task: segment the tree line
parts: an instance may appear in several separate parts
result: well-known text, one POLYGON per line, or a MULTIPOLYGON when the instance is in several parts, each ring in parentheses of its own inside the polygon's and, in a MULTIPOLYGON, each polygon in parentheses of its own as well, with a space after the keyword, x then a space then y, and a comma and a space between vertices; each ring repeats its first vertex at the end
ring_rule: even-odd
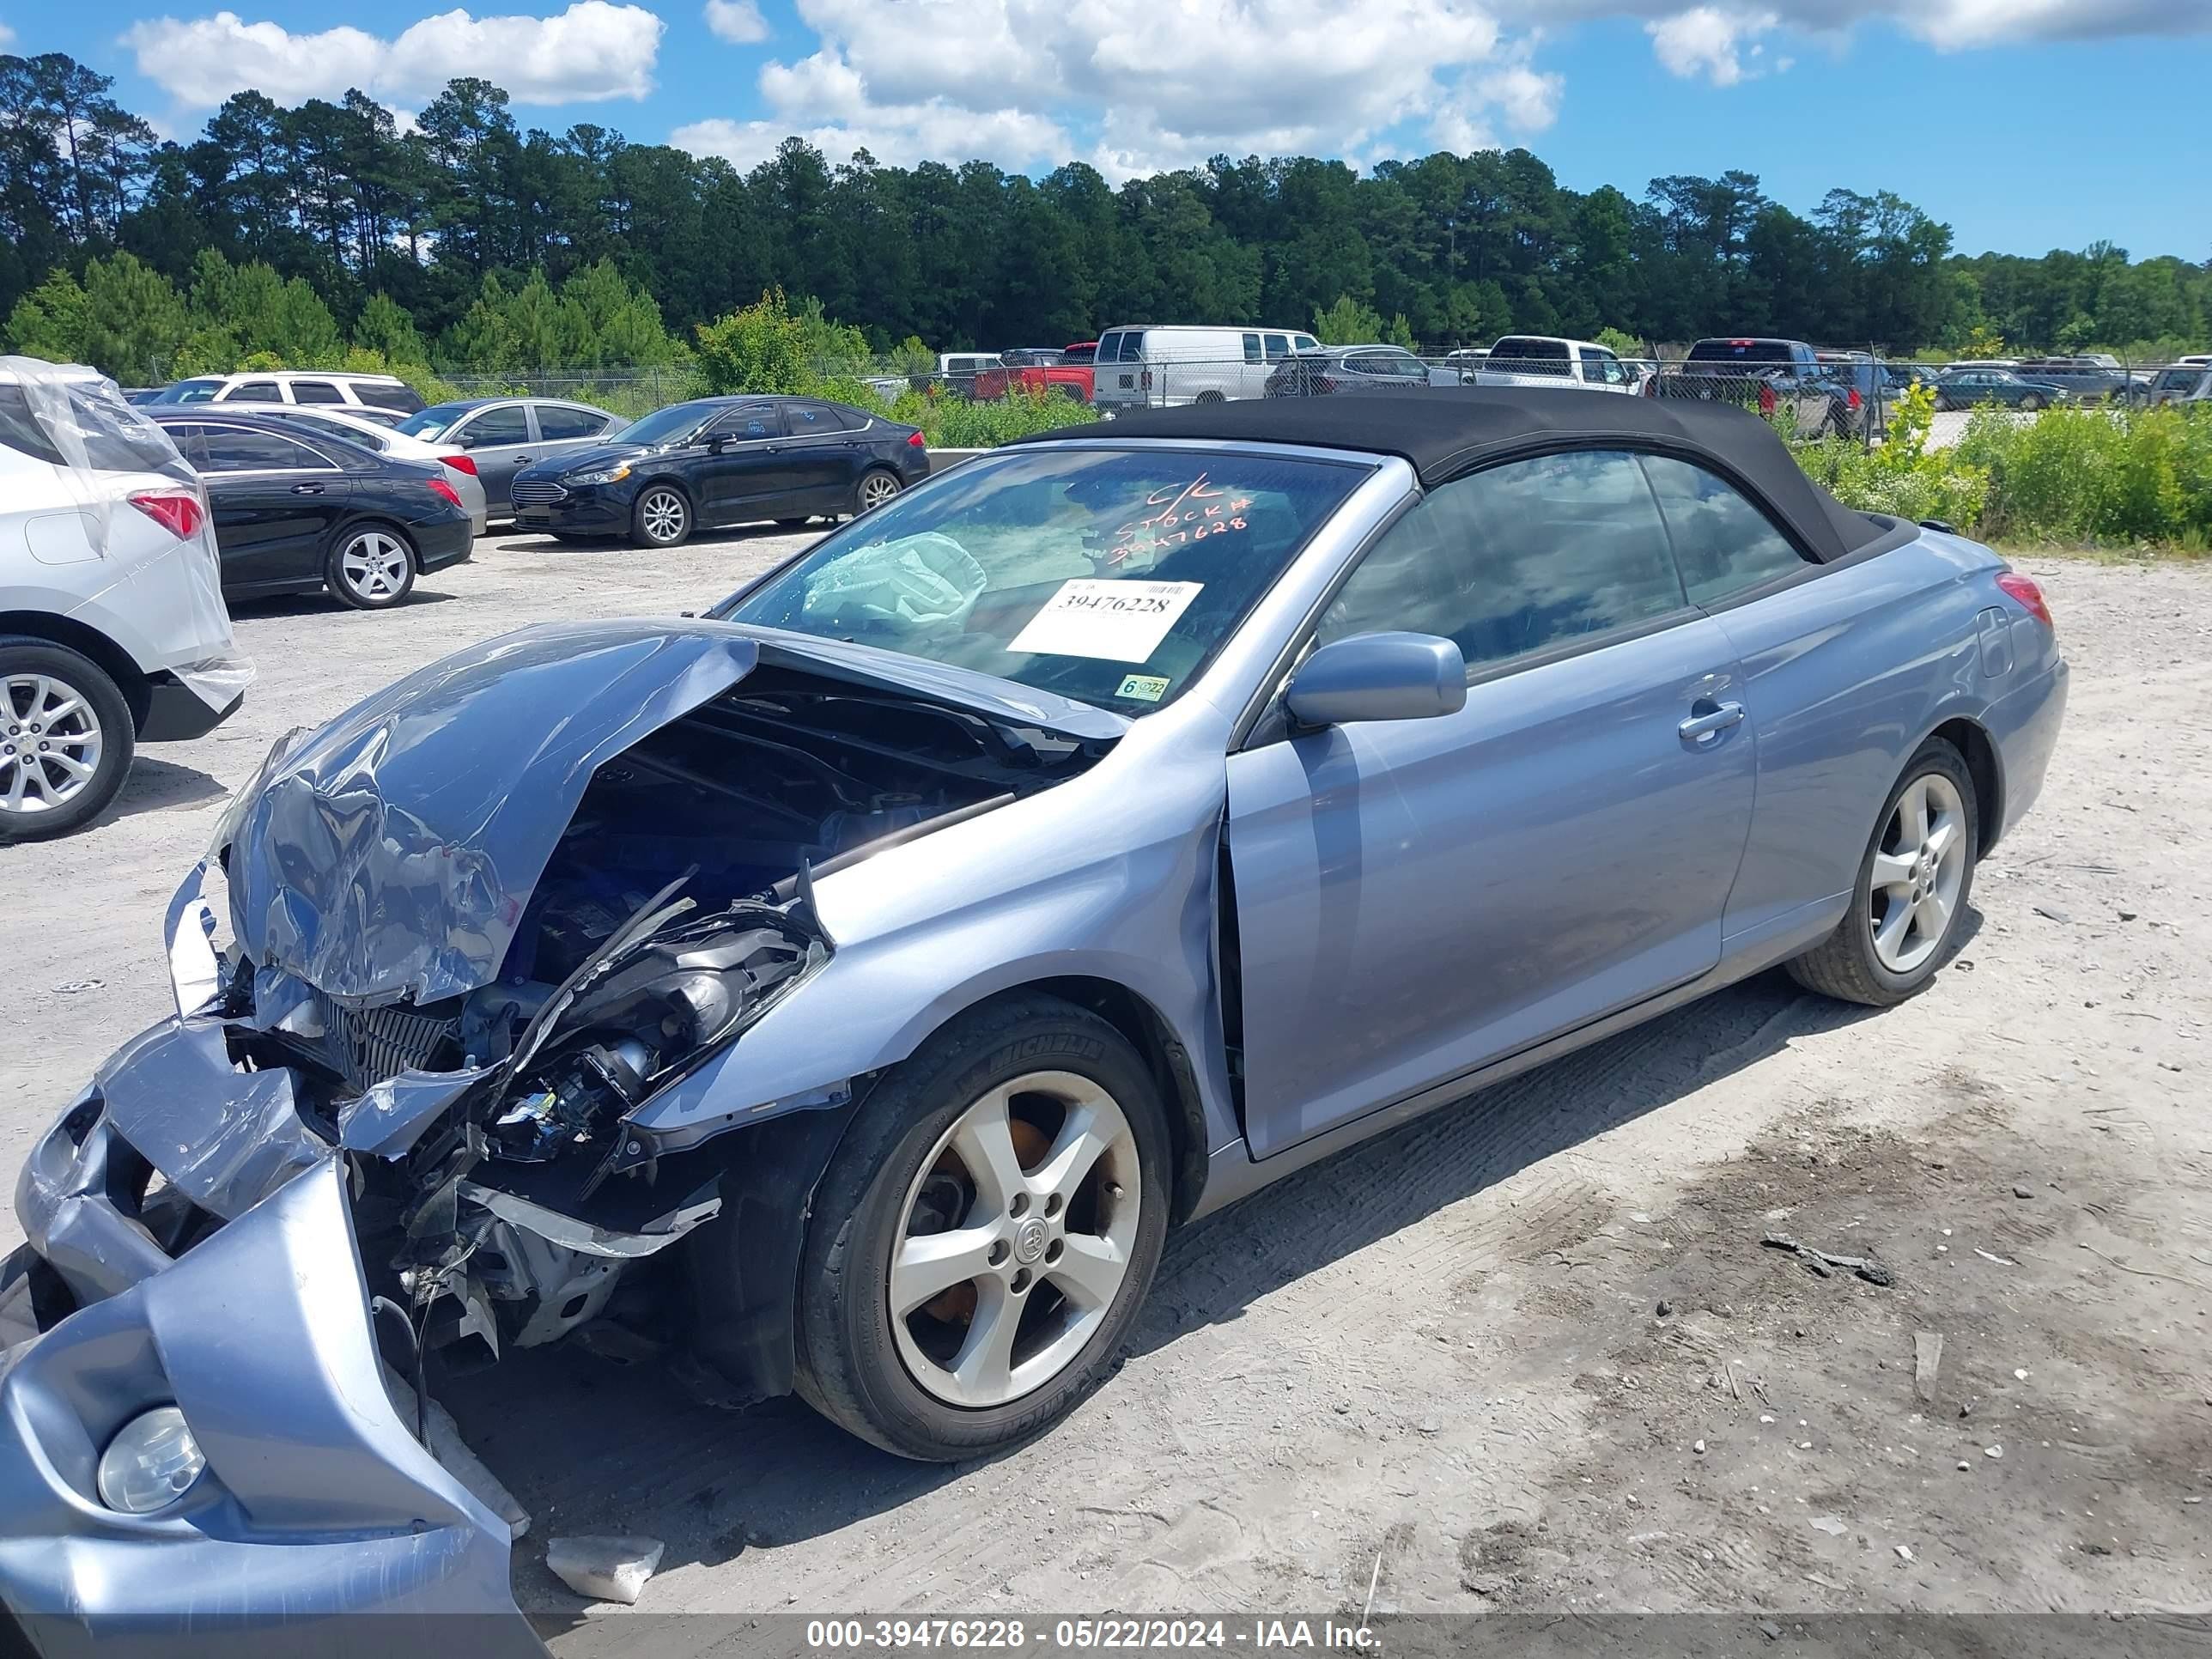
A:
POLYGON ((1115 185, 1079 162, 1034 179, 980 161, 884 167, 863 152, 840 166, 796 138, 750 171, 586 124, 558 135, 518 125, 502 89, 477 77, 453 80, 407 128, 362 92, 283 107, 256 91, 234 94, 190 142, 167 141, 112 98, 112 81, 63 54, 0 57, 0 308, 16 349, 69 347, 131 380, 266 356, 295 363, 366 358, 484 371, 659 362, 686 354, 696 327, 781 289, 882 353, 908 339, 939 349, 1064 343, 1121 320, 1219 320, 1301 327, 1347 302, 1395 337, 1436 351, 1519 331, 1677 343, 1714 333, 1773 334, 1891 350, 2115 348, 2148 355, 2200 348, 2212 326, 2212 265, 2098 246, 2033 258, 1955 254, 1949 228, 1892 192, 1832 190, 1807 215, 1766 197, 1753 173, 1655 178, 1638 197, 1611 186, 1574 191, 1526 149, 1381 162, 1365 173, 1316 157, 1229 159, 1115 185))

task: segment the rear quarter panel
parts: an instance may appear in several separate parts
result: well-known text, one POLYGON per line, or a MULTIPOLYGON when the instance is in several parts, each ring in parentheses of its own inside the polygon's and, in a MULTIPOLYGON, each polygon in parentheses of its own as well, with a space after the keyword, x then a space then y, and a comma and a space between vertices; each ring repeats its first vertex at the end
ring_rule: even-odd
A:
POLYGON ((1765 937, 1784 929, 1827 925, 1852 884, 1883 799, 1910 755, 1936 726, 1960 716, 1986 726, 1990 708, 2023 678, 2023 652, 2004 676, 1985 674, 1976 623, 1980 611, 2009 603, 1993 586, 2004 566, 1991 552, 1966 540, 1923 531, 1917 540, 1715 613, 1738 652, 1759 757, 1753 831, 1726 911, 1724 934, 1730 942, 1765 937))

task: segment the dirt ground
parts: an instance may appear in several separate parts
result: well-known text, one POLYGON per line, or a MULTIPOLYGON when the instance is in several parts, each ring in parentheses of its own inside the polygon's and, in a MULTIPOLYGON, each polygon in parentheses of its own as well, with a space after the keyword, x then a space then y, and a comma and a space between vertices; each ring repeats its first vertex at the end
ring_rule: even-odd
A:
MULTIPOLYGON (((2212 569, 2025 561, 2048 590, 2075 675, 2067 729, 2040 808, 1977 879, 1977 933, 1927 995, 1880 1015, 1826 1004, 1771 974, 1519 1079, 1289 1180, 1176 1238, 1126 1361, 1094 1401, 1044 1441, 995 1463, 946 1469, 900 1464, 845 1438, 787 1400, 733 1416, 691 1403, 657 1373, 562 1350, 522 1356, 447 1393, 471 1439, 535 1516, 515 1559, 518 1591, 567 1656, 639 1651, 629 1616, 592 1617, 542 1566, 549 1535, 636 1530, 669 1544, 638 1613, 1359 1610, 2205 1610, 2212 1601, 2212 1134, 2204 1115, 2212 906, 2212 569), (1881 1262, 1893 1283, 1816 1275, 1762 1235, 1881 1262), (1916 1340, 1942 1337, 1934 1377, 1916 1385, 1916 1340)), ((465 641, 538 618, 697 607, 793 541, 758 535, 655 557, 495 536, 398 614, 362 617, 317 601, 248 611, 239 629, 264 674, 240 720, 142 763, 116 816, 73 841, 0 851, 0 956, 14 965, 0 1102, 0 1168, 10 1184, 27 1139, 111 1048, 164 1011, 161 912, 225 799, 277 735, 465 641)))

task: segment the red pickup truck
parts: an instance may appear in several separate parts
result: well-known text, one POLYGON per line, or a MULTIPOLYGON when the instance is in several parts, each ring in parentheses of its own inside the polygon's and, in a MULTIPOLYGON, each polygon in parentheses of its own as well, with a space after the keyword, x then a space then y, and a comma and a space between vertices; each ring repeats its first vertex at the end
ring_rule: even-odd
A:
POLYGON ((1096 341, 1073 344, 1062 349, 1016 349, 1000 354, 999 367, 977 371, 970 396, 977 401, 1003 400, 1013 389, 1037 394, 1055 388, 1085 404, 1093 401, 1096 341))

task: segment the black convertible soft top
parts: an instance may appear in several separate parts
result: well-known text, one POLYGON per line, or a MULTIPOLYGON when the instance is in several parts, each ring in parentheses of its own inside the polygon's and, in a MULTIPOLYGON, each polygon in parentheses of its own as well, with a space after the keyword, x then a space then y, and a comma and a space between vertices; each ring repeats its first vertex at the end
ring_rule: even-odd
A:
POLYGON ((1910 527, 1848 509, 1807 476, 1771 425, 1729 404, 1577 390, 1505 387, 1444 388, 1324 396, 1245 399, 1131 412, 1108 424, 1065 428, 1016 441, 1164 438, 1294 444, 1395 455, 1410 463, 1425 489, 1490 462, 1547 448, 1613 446, 1674 453, 1713 469, 1747 489, 1795 531, 1805 549, 1824 562, 1909 537, 1910 527))

